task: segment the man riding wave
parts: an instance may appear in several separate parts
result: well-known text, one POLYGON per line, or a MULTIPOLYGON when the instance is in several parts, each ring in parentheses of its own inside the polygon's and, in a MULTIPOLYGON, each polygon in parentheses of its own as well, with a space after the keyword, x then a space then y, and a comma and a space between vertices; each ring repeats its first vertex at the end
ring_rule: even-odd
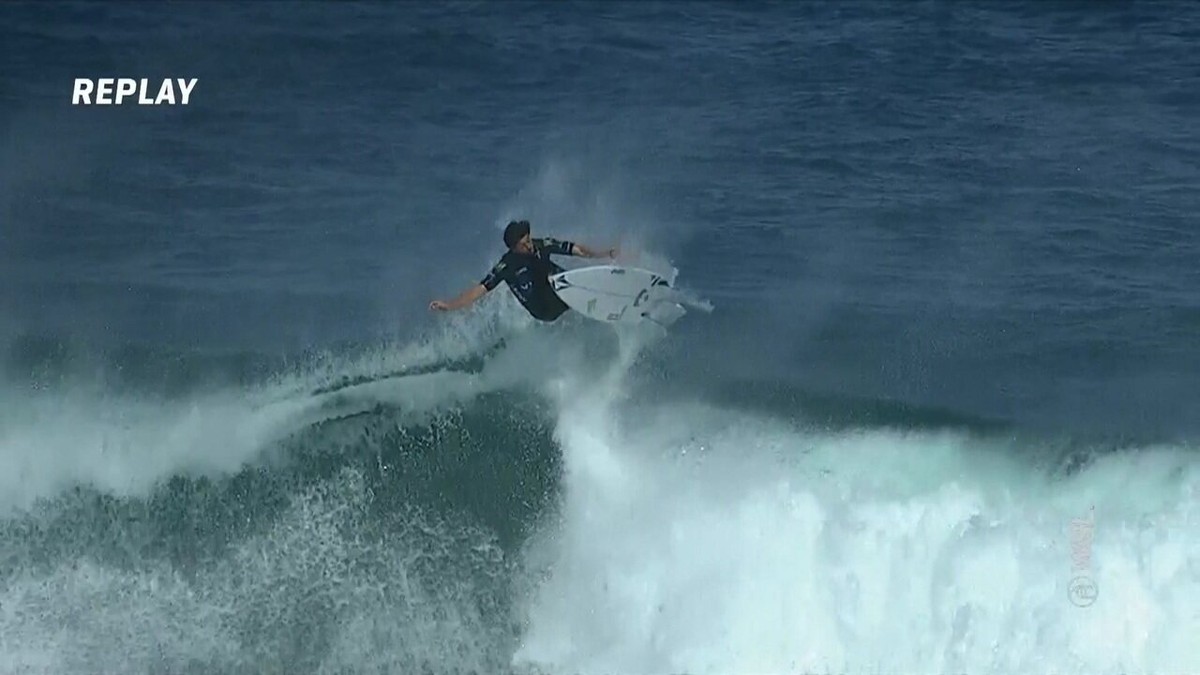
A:
POLYGON ((449 301, 433 300, 428 307, 435 311, 458 310, 469 306, 499 285, 503 281, 529 313, 536 319, 549 322, 555 320, 570 308, 552 290, 549 276, 565 271, 550 259, 550 255, 569 255, 590 258, 615 258, 618 252, 615 248, 600 252, 572 242, 550 238, 532 239, 529 220, 510 221, 504 231, 503 240, 508 249, 480 283, 467 289, 449 301))

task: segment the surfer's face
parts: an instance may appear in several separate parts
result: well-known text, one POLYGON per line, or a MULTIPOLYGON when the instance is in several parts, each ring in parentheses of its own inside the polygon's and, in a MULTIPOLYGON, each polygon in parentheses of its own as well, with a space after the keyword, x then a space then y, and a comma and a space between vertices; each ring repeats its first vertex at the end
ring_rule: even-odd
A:
POLYGON ((516 244, 514 248, 518 253, 529 254, 533 253, 531 234, 525 234, 516 244))

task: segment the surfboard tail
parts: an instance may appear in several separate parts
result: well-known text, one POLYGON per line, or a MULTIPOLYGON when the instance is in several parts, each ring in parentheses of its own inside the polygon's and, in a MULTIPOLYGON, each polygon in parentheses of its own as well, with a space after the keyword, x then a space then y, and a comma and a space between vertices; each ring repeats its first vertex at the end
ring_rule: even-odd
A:
POLYGON ((668 289, 660 289, 654 299, 665 302, 676 303, 703 311, 710 314, 713 310, 713 306, 710 302, 697 298, 691 294, 675 288, 668 289))
POLYGON ((661 301, 653 304, 645 311, 643 315, 646 319, 654 322, 664 327, 669 326, 687 313, 682 305, 673 302, 661 301))

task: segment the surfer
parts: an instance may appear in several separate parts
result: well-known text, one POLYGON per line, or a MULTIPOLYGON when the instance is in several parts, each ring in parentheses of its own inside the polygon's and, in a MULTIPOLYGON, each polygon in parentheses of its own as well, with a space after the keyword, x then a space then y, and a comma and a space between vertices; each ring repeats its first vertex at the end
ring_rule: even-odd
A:
POLYGON ((470 305, 504 281, 518 300, 534 318, 543 321, 554 321, 569 308, 555 293, 550 285, 549 276, 565 271, 549 259, 551 255, 569 255, 590 258, 615 258, 618 252, 615 248, 600 252, 576 243, 550 238, 532 239, 529 220, 510 221, 504 231, 503 240, 508 250, 493 267, 480 283, 466 290, 452 300, 433 300, 428 307, 436 312, 461 309, 470 305))

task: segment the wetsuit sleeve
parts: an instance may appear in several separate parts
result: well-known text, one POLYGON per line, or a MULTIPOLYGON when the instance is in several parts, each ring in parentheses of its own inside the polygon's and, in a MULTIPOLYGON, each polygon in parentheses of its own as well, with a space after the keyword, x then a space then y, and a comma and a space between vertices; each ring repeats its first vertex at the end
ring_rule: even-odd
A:
POLYGON ((572 250, 574 246, 573 242, 551 238, 543 238, 534 240, 535 247, 550 254, 563 255, 572 255, 572 250))
POLYGON ((504 259, 500 259, 493 267, 484 278, 479 282, 490 292, 503 281, 507 281, 511 274, 512 268, 504 259))

